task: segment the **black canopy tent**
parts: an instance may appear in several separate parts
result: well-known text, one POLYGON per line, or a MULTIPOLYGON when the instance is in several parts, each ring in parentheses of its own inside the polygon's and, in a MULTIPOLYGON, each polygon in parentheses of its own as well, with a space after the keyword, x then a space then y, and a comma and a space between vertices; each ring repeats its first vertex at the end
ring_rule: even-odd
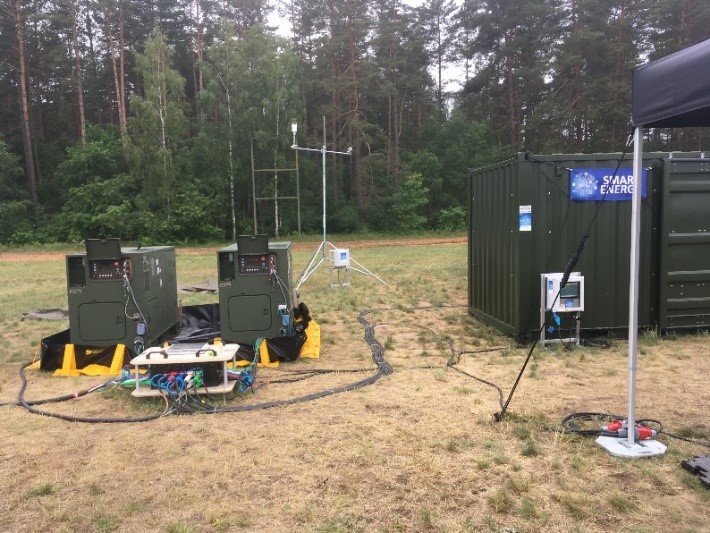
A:
MULTIPOLYGON (((695 45, 635 69, 633 76, 632 103, 632 120, 634 127, 634 149, 633 166, 634 184, 642 183, 643 128, 710 127, 710 38, 695 45)), ((662 454, 667 449, 664 445, 655 441, 635 442, 635 430, 636 368, 638 328, 638 299, 641 187, 634 187, 632 199, 629 306, 629 334, 628 365, 629 369, 628 414, 627 419, 629 430, 627 439, 616 439, 609 437, 598 437, 597 442, 615 456, 638 457, 662 454)))
POLYGON ((710 38, 695 45, 635 69, 633 76, 632 107, 632 118, 634 126, 651 128, 702 127, 710 126, 710 38))

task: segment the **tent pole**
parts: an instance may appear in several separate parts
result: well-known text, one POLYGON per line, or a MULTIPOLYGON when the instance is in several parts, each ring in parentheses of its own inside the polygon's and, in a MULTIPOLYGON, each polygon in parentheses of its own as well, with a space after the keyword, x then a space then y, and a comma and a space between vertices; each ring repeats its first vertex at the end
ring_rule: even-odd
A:
POLYGON ((636 441, 635 435, 636 425, 635 413, 636 407, 636 382, 637 360, 639 280, 641 221, 641 201, 643 182, 643 129, 641 125, 635 128, 634 138, 633 175, 634 184, 632 196, 629 297, 628 363, 628 413, 627 418, 628 432, 626 437, 618 437, 602 435, 597 438, 596 442, 614 456, 628 458, 649 457, 665 453, 667 448, 663 443, 651 439, 636 441))
POLYGON ((629 301, 628 361, 628 414, 627 418, 628 424, 628 445, 633 447, 635 440, 635 424, 637 355, 638 323, 638 299, 640 244, 642 174, 643 152, 643 126, 636 126, 634 134, 634 145, 633 168, 634 184, 632 198, 630 272, 629 301))

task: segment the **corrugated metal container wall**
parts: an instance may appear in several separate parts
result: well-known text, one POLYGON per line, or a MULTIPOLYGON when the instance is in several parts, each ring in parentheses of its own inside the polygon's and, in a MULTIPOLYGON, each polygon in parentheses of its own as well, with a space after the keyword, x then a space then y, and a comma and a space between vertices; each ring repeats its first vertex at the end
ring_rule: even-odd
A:
POLYGON ((661 243, 660 324, 662 329, 689 327, 706 327, 710 325, 710 161, 706 159, 679 159, 675 157, 666 161, 663 188, 664 208, 661 243))
POLYGON ((512 159, 498 165, 483 169, 472 183, 469 198, 469 237, 468 241, 469 257, 469 308, 474 307, 485 320, 500 330, 510 334, 514 333, 509 326, 518 324, 520 309, 520 254, 517 212, 513 213, 510 206, 514 204, 519 195, 518 164, 512 159))
MULTIPOLYGON (((615 168, 622 154, 568 155, 536 156, 520 153, 514 160, 473 171, 470 178, 469 233, 469 312, 507 334, 530 335, 539 330, 540 273, 562 272, 599 209, 596 221, 589 231, 589 238, 575 270, 585 275, 585 310, 582 316, 582 329, 610 329, 627 327, 631 201, 625 201, 570 201, 570 168, 615 168)), ((647 195, 642 204, 642 238, 640 283, 639 326, 652 326, 657 318, 658 242, 658 226, 664 154, 646 154, 643 166, 648 169, 647 195)), ((631 167, 630 154, 621 167, 631 167)))

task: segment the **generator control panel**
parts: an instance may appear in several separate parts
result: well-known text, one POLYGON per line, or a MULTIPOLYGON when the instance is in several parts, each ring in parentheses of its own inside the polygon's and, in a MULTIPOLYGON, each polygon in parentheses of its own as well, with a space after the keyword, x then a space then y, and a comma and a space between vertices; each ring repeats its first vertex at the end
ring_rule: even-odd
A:
POLYGON ((555 312, 580 312, 584 311, 584 277, 578 272, 570 274, 569 278, 564 287, 561 287, 563 273, 547 273, 541 275, 545 309, 555 312))
POLYGON ((132 260, 128 258, 122 258, 120 259, 111 259, 89 260, 89 276, 91 280, 118 280, 123 279, 125 275, 130 280, 133 276, 133 269, 132 260))
POLYGON ((278 268, 277 254, 272 252, 265 254, 238 254, 239 274, 268 274, 272 272, 276 272, 278 268))

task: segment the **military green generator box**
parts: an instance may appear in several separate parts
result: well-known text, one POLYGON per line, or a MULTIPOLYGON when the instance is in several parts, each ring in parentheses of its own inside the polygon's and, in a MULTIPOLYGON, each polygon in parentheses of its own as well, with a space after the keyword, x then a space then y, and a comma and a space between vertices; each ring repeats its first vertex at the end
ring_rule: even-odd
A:
POLYGON ((119 239, 86 239, 86 253, 67 255, 66 260, 70 335, 71 344, 87 346, 108 346, 121 343, 135 354, 140 353, 144 348, 159 343, 167 332, 177 328, 180 316, 177 293, 175 248, 166 246, 122 248, 119 239))
POLYGON ((292 271, 291 246, 290 242, 277 242, 269 243, 266 235, 238 236, 238 242, 218 251, 219 306, 221 335, 225 341, 252 346, 258 338, 273 338, 287 334, 292 307, 292 271))

